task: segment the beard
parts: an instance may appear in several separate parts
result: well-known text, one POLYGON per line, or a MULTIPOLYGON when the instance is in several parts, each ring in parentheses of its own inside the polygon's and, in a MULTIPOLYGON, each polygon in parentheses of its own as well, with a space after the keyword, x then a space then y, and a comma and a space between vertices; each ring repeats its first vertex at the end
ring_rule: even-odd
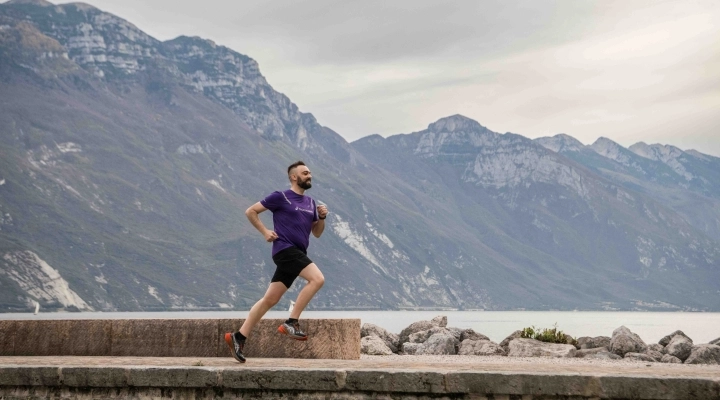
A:
POLYGON ((302 180, 298 179, 298 186, 303 189, 306 190, 310 189, 312 187, 311 180, 311 179, 302 180))

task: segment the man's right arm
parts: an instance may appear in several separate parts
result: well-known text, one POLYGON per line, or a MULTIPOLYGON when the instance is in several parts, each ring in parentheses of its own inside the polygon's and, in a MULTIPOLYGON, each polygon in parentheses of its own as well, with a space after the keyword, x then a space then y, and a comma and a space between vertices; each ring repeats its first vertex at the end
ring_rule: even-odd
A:
POLYGON ((267 210, 259 201, 250 207, 244 212, 250 222, 264 237, 267 242, 271 242, 275 241, 278 237, 275 232, 267 229, 259 218, 259 213, 263 212, 267 210))

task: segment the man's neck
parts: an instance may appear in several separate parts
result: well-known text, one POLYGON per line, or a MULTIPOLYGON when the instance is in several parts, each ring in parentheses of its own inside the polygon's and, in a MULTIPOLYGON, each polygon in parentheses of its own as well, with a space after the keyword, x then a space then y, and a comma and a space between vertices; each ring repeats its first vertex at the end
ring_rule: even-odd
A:
POLYGON ((291 190, 297 194, 302 195, 304 195, 305 189, 302 188, 294 184, 292 185, 291 186, 291 190))

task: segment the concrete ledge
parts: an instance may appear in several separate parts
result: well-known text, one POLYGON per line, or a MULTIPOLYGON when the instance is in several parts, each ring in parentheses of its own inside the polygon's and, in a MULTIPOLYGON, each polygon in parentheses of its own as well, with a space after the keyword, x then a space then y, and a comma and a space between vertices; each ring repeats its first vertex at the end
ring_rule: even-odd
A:
MULTIPOLYGON (((129 319, 125 320, 58 320, 0 321, 0 356, 107 356, 130 357, 134 356, 151 357, 231 357, 224 339, 224 333, 237 331, 244 320, 212 319, 129 319)), ((309 340, 301 342, 286 338, 277 333, 276 329, 284 320, 269 319, 260 321, 253 331, 244 351, 248 357, 277 358, 360 359, 360 319, 309 319, 300 321, 309 336, 309 340)))
POLYGON ((215 398, 220 397, 321 398, 359 398, 376 397, 413 399, 442 397, 484 399, 646 399, 650 400, 671 399, 720 399, 720 377, 670 377, 662 375, 640 376, 627 376, 620 372, 614 375, 598 374, 576 374, 433 370, 362 369, 263 367, 230 366, 225 367, 151 366, 23 366, 0 364, 0 398, 45 397, 81 398, 128 396, 165 398, 172 397, 215 398))

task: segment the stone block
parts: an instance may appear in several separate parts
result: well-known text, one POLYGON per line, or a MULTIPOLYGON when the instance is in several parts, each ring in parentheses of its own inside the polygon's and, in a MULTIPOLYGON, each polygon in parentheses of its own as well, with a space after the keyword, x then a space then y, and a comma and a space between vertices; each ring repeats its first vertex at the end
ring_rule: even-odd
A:
POLYGON ((62 367, 60 371, 63 385, 68 387, 91 388, 116 387, 123 387, 127 386, 127 377, 125 368, 113 367, 62 367))
POLYGON ((336 371, 328 369, 324 370, 301 370, 286 368, 269 370, 265 369, 259 369, 243 368, 241 369, 227 369, 223 370, 221 379, 223 387, 235 389, 289 390, 297 390, 301 387, 303 391, 336 391, 340 389, 337 376, 336 371))
POLYGON ((213 357, 217 355, 217 320, 195 319, 139 319, 135 320, 112 320, 112 339, 111 356, 171 357, 213 357))
POLYGON ((19 367, 3 368, 0 372, 0 387, 7 386, 61 386, 61 381, 58 367, 47 367, 27 366, 29 367, 17 366, 19 367))
POLYGON ((31 321, 16 321, 16 331, 14 349, 14 356, 110 356, 111 323, 106 320, 33 320, 31 321))
POLYGON ((353 391, 388 392, 419 393, 446 393, 444 374, 440 372, 424 371, 393 371, 371 370, 355 370, 353 371, 347 371, 345 389, 353 391))
POLYGON ((13 356, 14 354, 15 339, 16 335, 17 327, 16 321, 6 320, 0 320, 0 356, 13 356))
MULTIPOLYGON (((301 319, 301 326, 308 335, 308 341, 297 341, 289 338, 277 332, 277 327, 285 321, 281 319, 263 319, 254 328, 246 344, 244 353, 247 357, 280 358, 331 359, 360 359, 360 319, 301 319)), ((237 331, 244 321, 240 319, 235 320, 218 320, 217 341, 217 355, 221 357, 231 357, 230 352, 224 340, 224 333, 237 331)))
POLYGON ((142 367, 128 368, 128 385, 135 387, 166 387, 170 388, 189 387, 200 388, 217 386, 218 382, 218 374, 217 369, 207 368, 167 367, 148 368, 142 367))

